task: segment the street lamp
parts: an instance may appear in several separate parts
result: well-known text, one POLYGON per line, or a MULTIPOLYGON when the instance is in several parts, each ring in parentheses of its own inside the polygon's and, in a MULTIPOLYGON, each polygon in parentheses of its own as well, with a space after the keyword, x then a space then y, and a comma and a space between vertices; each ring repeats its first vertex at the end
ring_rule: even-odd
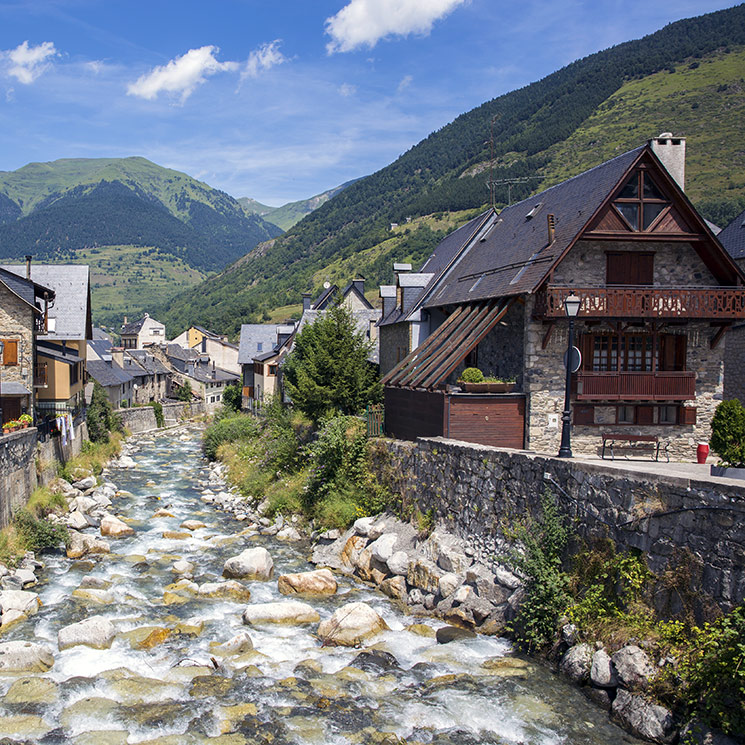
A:
POLYGON ((568 341, 568 347, 566 359, 566 373, 564 410, 562 414, 562 431, 561 442, 558 457, 571 458, 572 454, 570 445, 571 425, 571 406, 570 401, 572 369, 574 365, 573 342, 574 320, 578 313, 582 300, 572 292, 564 301, 565 313, 569 320, 568 341))
POLYGON ((1 380, 2 366, 4 359, 4 342, 0 339, 0 432, 2 431, 1 428, 3 423, 2 410, 1 380))

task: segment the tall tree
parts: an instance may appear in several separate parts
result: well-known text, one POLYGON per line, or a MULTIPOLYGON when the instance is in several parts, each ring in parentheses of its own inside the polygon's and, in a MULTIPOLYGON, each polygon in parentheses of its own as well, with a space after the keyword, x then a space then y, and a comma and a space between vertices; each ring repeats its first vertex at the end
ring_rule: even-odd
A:
POLYGON ((359 414, 367 404, 379 402, 382 396, 382 388, 376 368, 368 359, 373 345, 356 327, 354 316, 346 306, 339 304, 302 329, 295 339, 294 347, 284 367, 284 378, 287 390, 295 405, 310 418, 316 421, 328 413, 359 414))

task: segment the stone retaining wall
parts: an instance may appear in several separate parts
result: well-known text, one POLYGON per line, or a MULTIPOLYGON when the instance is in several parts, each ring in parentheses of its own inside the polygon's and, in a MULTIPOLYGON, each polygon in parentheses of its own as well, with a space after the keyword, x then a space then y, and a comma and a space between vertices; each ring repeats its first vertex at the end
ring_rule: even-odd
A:
POLYGON ((38 481, 41 486, 50 482, 57 474, 57 463, 65 463, 81 452, 83 441, 88 439, 88 432, 87 425, 84 420, 75 430, 76 437, 72 440, 68 438, 67 442, 64 446, 60 437, 50 437, 44 442, 38 442, 37 454, 38 458, 38 481))
POLYGON ((704 592, 724 610, 729 610, 745 598, 745 488, 725 487, 702 481, 629 472, 604 466, 435 438, 411 442, 383 439, 373 441, 373 468, 380 480, 403 497, 404 511, 416 506, 422 514, 430 513, 446 530, 468 540, 479 558, 492 561, 505 551, 505 536, 516 520, 540 514, 540 495, 547 487, 554 493, 572 522, 573 531, 582 539, 611 538, 620 550, 637 549, 645 553, 649 568, 663 579, 658 596, 661 612, 676 612, 683 598, 701 612, 707 603, 704 592))
POLYGON ((37 484, 37 477, 35 461, 37 434, 36 428, 30 428, 5 435, 0 435, 0 528, 6 527, 9 523, 13 512, 24 505, 37 484))
MULTIPOLYGON (((133 434, 150 431, 158 428, 153 408, 149 406, 117 409, 116 413, 121 416, 123 425, 127 430, 133 434)), ((163 404, 163 413, 166 426, 173 425, 182 420, 205 414, 205 405, 202 401, 194 403, 169 403, 163 404)))

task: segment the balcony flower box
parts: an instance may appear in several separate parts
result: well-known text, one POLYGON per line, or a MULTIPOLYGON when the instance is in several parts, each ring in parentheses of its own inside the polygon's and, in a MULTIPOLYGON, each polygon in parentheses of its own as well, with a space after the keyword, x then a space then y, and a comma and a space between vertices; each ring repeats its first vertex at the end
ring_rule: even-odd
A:
POLYGON ((516 382, 483 382, 475 383, 459 381, 459 384, 465 392, 472 393, 509 393, 514 391, 516 387, 516 382))

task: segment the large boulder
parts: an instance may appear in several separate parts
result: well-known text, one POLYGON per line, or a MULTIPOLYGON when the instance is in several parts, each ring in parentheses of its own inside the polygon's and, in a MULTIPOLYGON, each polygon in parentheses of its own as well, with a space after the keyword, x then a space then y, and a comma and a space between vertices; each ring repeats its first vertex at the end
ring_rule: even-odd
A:
POLYGON ((593 685, 602 688, 615 688, 618 684, 618 679, 610 657, 603 649, 595 651, 592 660, 592 664, 590 672, 590 679, 593 685))
POLYGON ((586 682, 590 674, 593 658, 593 651, 589 644, 581 643, 569 649, 561 660, 560 667, 561 671, 574 682, 580 684, 586 682))
POLYGON ((96 478, 92 475, 86 477, 72 483, 72 487, 79 490, 84 491, 95 487, 97 483, 96 478))
POLYGON ((99 649, 106 649, 110 647, 116 634, 115 628, 109 619, 101 616, 93 616, 62 628, 58 632, 58 646, 60 650, 79 645, 83 645, 99 649))
POLYGON ((677 738, 677 732, 673 716, 670 711, 663 707, 652 703, 639 695, 635 695, 619 687, 612 705, 612 717, 623 727, 634 735, 641 738, 665 745, 674 742, 677 738))
POLYGON ((614 653, 611 658, 612 665, 615 670, 620 685, 629 690, 646 690, 650 680, 654 675, 656 670, 649 657, 644 650, 634 645, 628 645, 614 653))
POLYGON ((100 530, 102 536, 108 536, 118 538, 129 536, 134 534, 134 529, 115 516, 111 515, 108 515, 101 520, 100 530))
POLYGON ((59 477, 56 477, 47 485, 52 494, 62 494, 66 496, 73 496, 79 493, 68 481, 59 477))
POLYGON ((106 541, 98 540, 95 536, 83 534, 76 531, 70 531, 70 541, 67 548, 67 558, 79 558, 88 554, 101 554, 110 553, 110 546, 106 541))
POLYGON ((337 590, 337 583, 332 572, 328 569, 320 569, 313 571, 281 575, 278 580, 278 590, 284 595, 326 596, 335 594, 337 590))
POLYGON ((393 554, 395 546, 398 540, 398 535, 391 533, 385 533, 379 537, 368 546, 373 558, 382 563, 386 563, 393 554))
POLYGON ((318 612, 308 604, 292 600, 254 604, 247 606, 242 616, 244 624, 253 625, 272 623, 301 624, 318 622, 320 618, 318 612))
POLYGON ((0 613, 5 614, 12 610, 18 611, 29 616, 35 614, 41 605, 39 595, 35 593, 21 590, 4 590, 0 592, 0 613))
POLYGON ((77 511, 84 514, 88 513, 99 505, 95 500, 89 497, 79 496, 70 501, 69 506, 70 511, 77 511))
POLYGON ((410 560, 408 554, 404 551, 396 551, 387 559, 386 564, 390 572, 395 575, 407 576, 410 560))
POLYGON ((79 531, 89 527, 90 525, 84 513, 76 509, 69 514, 65 520, 65 522, 68 528, 79 531))
POLYGON ((240 578, 264 581, 271 579, 273 572, 273 561, 268 551, 262 547, 248 548, 240 554, 227 560, 224 565, 223 576, 231 578, 240 578))
POLYGON ((213 582, 202 584, 198 589, 198 595, 201 597, 218 598, 236 601, 237 602, 249 602, 251 595, 249 589, 235 580, 228 580, 221 582, 213 582))
POLYGON ((361 642, 388 628, 383 618, 370 606, 361 602, 353 602, 345 605, 336 610, 330 618, 323 621, 318 628, 318 635, 325 646, 355 646, 361 642))
POLYGON ((46 646, 28 641, 11 641, 0 644, 0 673, 33 672, 46 672, 54 665, 54 658, 51 652, 46 646))
POLYGON ((407 575, 407 581, 410 586, 418 588, 424 592, 437 594, 439 591, 439 582, 440 578, 445 572, 436 565, 433 561, 423 558, 417 558, 409 563, 407 575))

